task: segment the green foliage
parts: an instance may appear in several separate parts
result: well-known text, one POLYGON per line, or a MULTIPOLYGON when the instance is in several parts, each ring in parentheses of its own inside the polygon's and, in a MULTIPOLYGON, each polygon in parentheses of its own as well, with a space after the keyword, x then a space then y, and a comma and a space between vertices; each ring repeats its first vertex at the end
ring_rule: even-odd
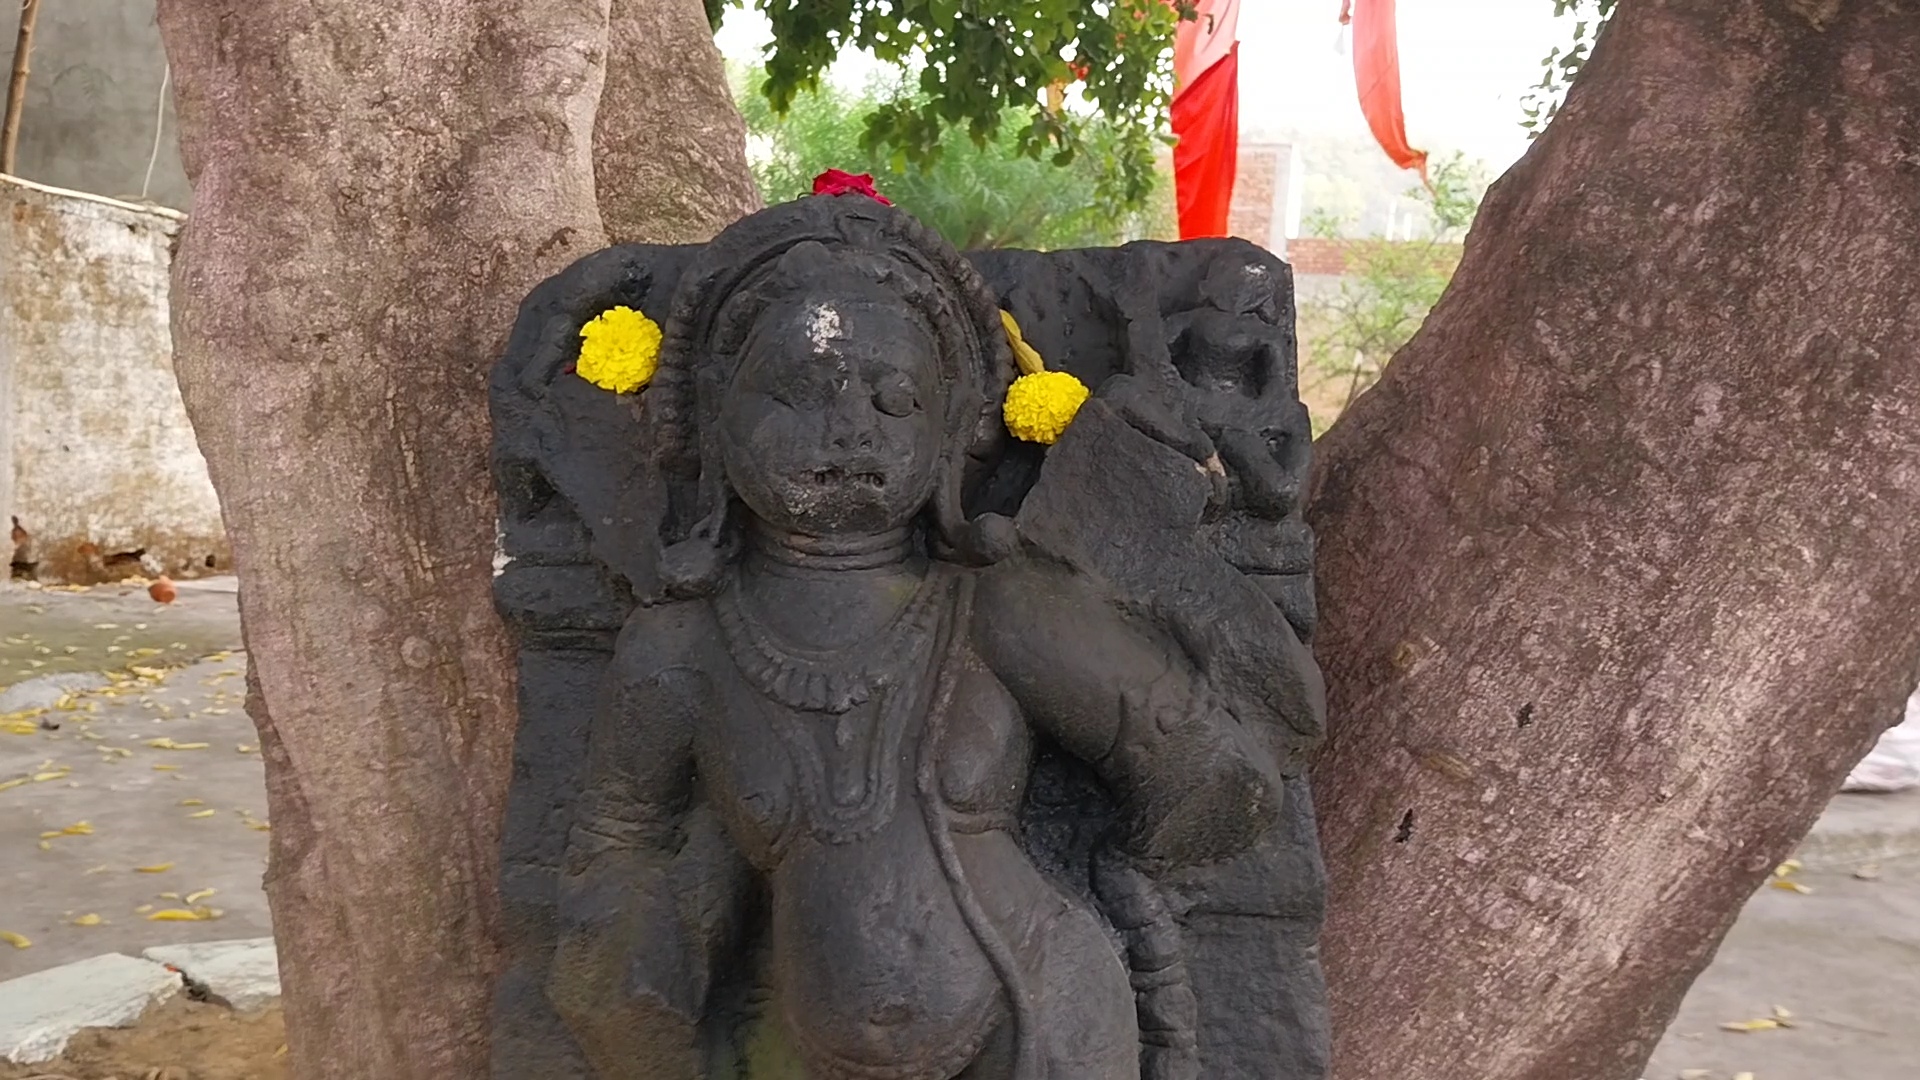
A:
POLYGON ((821 87, 821 76, 844 49, 862 49, 914 76, 916 92, 893 94, 867 113, 859 143, 870 155, 885 151, 894 166, 931 165, 956 148, 950 133, 961 125, 976 148, 1010 145, 1024 155, 1065 167, 1086 156, 1098 164, 1094 202, 1114 214, 1149 197, 1154 181, 1154 159, 1172 94, 1171 46, 1179 19, 1196 17, 1190 0, 897 0, 750 0, 773 26, 761 90, 775 113, 786 113, 804 93, 821 87), (1078 108, 1049 108, 1046 98, 1052 87, 1068 88, 1105 123, 1100 128, 1078 108))
MULTIPOLYGON (((1442 294, 1459 262, 1460 244, 1489 183, 1486 169, 1456 153, 1431 169, 1432 189, 1418 188, 1408 194, 1427 205, 1434 227, 1426 239, 1396 242, 1369 238, 1340 241, 1347 270, 1336 295, 1303 301, 1300 307, 1300 334, 1306 346, 1304 388, 1323 405, 1316 419, 1328 421, 1378 379, 1389 360, 1412 336, 1442 294)), ((1307 222, 1310 233, 1330 239, 1337 236, 1342 222, 1330 215, 1316 214, 1307 222)))
POLYGON ((1542 62, 1544 72, 1541 81, 1532 87, 1523 102, 1522 127, 1528 129, 1530 138, 1538 137, 1559 110, 1568 88, 1588 58, 1593 43, 1615 7, 1617 0, 1553 0, 1556 18, 1572 14, 1576 17, 1571 43, 1564 51, 1556 46, 1542 62))
POLYGON ((874 174, 877 189, 962 248, 1025 247, 1045 249, 1112 244, 1159 230, 1159 215, 1172 218, 1170 184, 1162 182, 1117 215, 1096 198, 1102 177, 1099 160, 1125 139, 1116 126, 1096 117, 1086 123, 1081 135, 1090 151, 1061 166, 1026 155, 1010 122, 983 143, 976 143, 962 125, 941 131, 940 152, 924 165, 899 162, 888 152, 865 144, 858 121, 883 101, 920 101, 912 88, 888 84, 873 87, 863 94, 849 94, 828 86, 795 95, 781 115, 757 84, 766 77, 757 73, 738 84, 736 93, 749 129, 752 165, 763 195, 771 203, 809 192, 812 178, 829 167, 874 174))

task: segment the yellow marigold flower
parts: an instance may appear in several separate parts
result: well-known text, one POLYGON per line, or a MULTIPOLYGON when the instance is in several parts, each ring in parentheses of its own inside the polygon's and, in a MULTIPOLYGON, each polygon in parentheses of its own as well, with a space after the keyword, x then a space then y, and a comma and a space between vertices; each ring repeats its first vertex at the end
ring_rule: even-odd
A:
POLYGON ((1041 356, 1025 341, 1012 313, 1002 309, 1000 317, 1018 367, 1023 373, 1009 387, 1003 406, 1003 419, 1010 432, 1020 439, 1045 445, 1052 445, 1067 428, 1089 395, 1088 388, 1068 372, 1045 370, 1041 356))
POLYGON ((1010 432, 1019 439, 1046 445, 1054 443, 1066 429, 1089 396, 1089 389, 1073 375, 1062 371, 1041 371, 1020 376, 1009 387, 1003 407, 1003 417, 1010 432))
POLYGON ((617 306, 602 312, 581 329, 582 344, 576 370, 579 375, 595 386, 618 393, 633 393, 648 383, 656 371, 662 336, 659 325, 642 313, 625 306, 617 306))

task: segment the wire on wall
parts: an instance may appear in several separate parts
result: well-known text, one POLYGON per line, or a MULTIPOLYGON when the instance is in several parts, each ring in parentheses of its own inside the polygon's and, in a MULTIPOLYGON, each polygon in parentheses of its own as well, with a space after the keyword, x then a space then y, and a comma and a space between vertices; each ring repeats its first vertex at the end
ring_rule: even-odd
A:
POLYGON ((155 134, 140 193, 140 201, 148 200, 150 186, 161 145, 164 126, 165 107, 170 83, 170 62, 163 67, 163 77, 156 105, 155 120, 155 134))

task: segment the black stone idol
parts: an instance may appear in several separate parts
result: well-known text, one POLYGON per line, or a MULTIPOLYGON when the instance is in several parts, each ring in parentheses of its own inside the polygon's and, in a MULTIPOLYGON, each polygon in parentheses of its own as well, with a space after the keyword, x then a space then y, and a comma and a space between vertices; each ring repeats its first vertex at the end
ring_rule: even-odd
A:
POLYGON ((1323 881, 1301 758, 1323 728, 1323 692, 1313 658, 1312 538, 1300 514, 1311 432, 1297 394, 1289 270, 1256 246, 1225 240, 1048 254, 1000 251, 964 257, 904 212, 852 194, 809 197, 746 217, 706 246, 612 248, 582 260, 528 297, 492 386, 505 557, 498 604, 519 635, 521 714, 501 880, 510 959, 497 995, 494 1072, 501 1080, 1315 1080, 1326 1075, 1325 1002, 1316 949, 1323 881), (1051 445, 1015 440, 1002 413, 1018 365, 1003 310, 1046 365, 1075 375, 1093 393, 1051 445), (588 381, 581 328, 622 306, 660 325, 657 367, 642 390, 621 394, 588 381))

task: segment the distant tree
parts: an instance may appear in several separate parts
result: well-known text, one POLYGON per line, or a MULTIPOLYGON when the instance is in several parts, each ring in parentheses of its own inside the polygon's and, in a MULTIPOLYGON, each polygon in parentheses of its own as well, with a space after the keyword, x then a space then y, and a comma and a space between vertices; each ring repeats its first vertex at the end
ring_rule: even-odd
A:
MULTIPOLYGON (((1306 300, 1300 306, 1300 333, 1306 344, 1303 383, 1321 406, 1315 422, 1322 429, 1377 380, 1392 356, 1410 340, 1445 289, 1460 259, 1460 245, 1489 183, 1486 167, 1457 153, 1437 164, 1432 171, 1432 188, 1415 188, 1408 194, 1428 207, 1432 226, 1426 238, 1404 241, 1361 238, 1339 240, 1347 271, 1336 295, 1306 300)), ((1309 219, 1309 233, 1330 239, 1338 237, 1342 221, 1322 213, 1309 219)))
POLYGON ((763 91, 765 77, 757 73, 737 79, 739 101, 753 142, 752 169, 766 202, 778 202, 808 192, 813 177, 828 167, 874 173, 879 190, 963 249, 1017 247, 1045 249, 1105 245, 1165 231, 1172 216, 1170 184, 1160 177, 1136 198, 1122 199, 1118 208, 1101 203, 1104 164, 1126 138, 1117 126, 1095 116, 1082 121, 1081 138, 1089 151, 1060 166, 1022 152, 1012 119, 983 142, 974 142, 964 125, 949 126, 941 135, 938 154, 917 162, 901 161, 887 149, 867 145, 861 134, 862 119, 891 102, 922 100, 923 96, 909 87, 877 82, 857 95, 826 85, 794 96, 784 114, 777 113, 763 91))
POLYGON ((863 148, 887 151, 896 166, 931 163, 955 148, 950 130, 961 124, 977 147, 1009 133, 1019 153, 1065 166, 1086 153, 1098 166, 1098 200, 1110 210, 1137 203, 1151 192, 1173 85, 1171 46, 1178 22, 1196 17, 1194 0, 1039 0, 987 3, 970 0, 840 0, 834 3, 801 3, 790 0, 704 0, 716 23, 727 7, 755 7, 770 21, 774 37, 765 54, 762 93, 775 112, 786 112, 806 90, 819 90, 823 73, 845 49, 863 50, 913 76, 916 92, 895 94, 865 115, 859 136, 863 148), (1058 107, 1068 97, 1087 108, 1058 107))

